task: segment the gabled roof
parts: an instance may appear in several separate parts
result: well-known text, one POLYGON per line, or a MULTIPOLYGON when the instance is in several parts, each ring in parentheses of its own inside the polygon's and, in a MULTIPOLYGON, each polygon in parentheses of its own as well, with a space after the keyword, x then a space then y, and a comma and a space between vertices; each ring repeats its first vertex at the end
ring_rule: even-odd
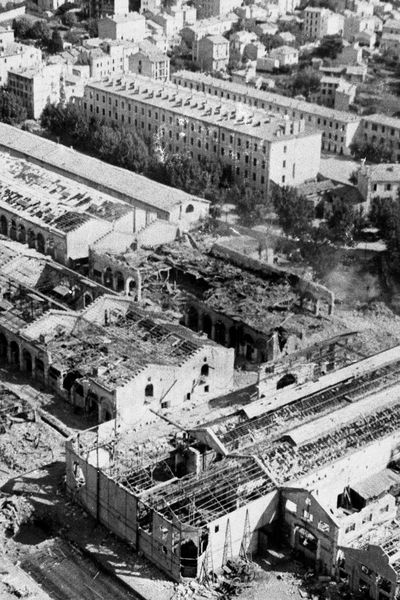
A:
POLYGON ((390 469, 385 469, 355 484, 351 484, 351 488, 364 499, 371 499, 378 498, 389 492, 392 487, 400 485, 400 474, 390 469))

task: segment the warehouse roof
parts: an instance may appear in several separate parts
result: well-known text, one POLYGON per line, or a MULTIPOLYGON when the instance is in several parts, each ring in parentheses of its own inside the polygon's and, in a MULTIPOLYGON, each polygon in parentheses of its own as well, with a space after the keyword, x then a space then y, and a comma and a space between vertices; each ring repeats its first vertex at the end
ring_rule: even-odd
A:
POLYGON ((193 196, 182 191, 153 181, 145 177, 124 169, 114 166, 51 141, 0 122, 0 148, 4 148, 21 155, 25 156, 34 161, 39 161, 47 167, 53 168, 67 176, 74 178, 97 189, 101 186, 107 193, 121 197, 132 204, 139 203, 153 210, 168 213, 172 212, 174 208, 185 202, 197 201, 208 204, 206 200, 193 196))

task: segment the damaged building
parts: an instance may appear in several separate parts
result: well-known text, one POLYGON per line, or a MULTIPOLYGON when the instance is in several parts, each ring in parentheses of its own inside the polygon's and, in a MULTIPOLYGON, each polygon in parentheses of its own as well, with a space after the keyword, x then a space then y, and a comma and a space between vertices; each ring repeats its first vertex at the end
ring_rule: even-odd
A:
POLYGON ((348 579, 352 588, 364 586, 368 569, 372 596, 380 600, 396 597, 397 550, 390 550, 397 534, 395 491, 400 492, 400 476, 396 466, 400 456, 400 411, 397 400, 399 391, 400 346, 353 363, 288 392, 284 389, 277 390, 274 404, 269 406, 266 398, 247 404, 239 413, 208 420, 193 428, 191 415, 171 410, 161 422, 159 415, 142 416, 131 428, 116 430, 113 421, 74 436, 67 442, 67 487, 70 494, 105 525, 156 564, 175 580, 185 577, 205 578, 226 563, 229 558, 266 552, 274 534, 284 535, 292 548, 319 573, 348 579), (378 549, 373 545, 373 531, 384 526, 386 533, 378 549), (366 576, 355 577, 353 563, 366 576), (373 557, 379 554, 382 558, 372 567, 373 557))
POLYGON ((127 170, 119 168, 46 139, 0 122, 0 158, 2 169, 0 205, 1 233, 15 239, 34 245, 42 253, 56 253, 57 260, 67 263, 68 258, 76 260, 87 254, 88 245, 113 230, 133 234, 158 220, 174 224, 181 230, 186 231, 208 216, 210 203, 206 200, 174 188, 169 187, 127 170))
POLYGON ((334 308, 334 295, 327 288, 268 262, 253 258, 235 250, 230 238, 215 238, 203 243, 195 235, 186 235, 179 240, 152 250, 143 248, 136 250, 129 248, 113 250, 108 246, 93 244, 90 249, 89 274, 94 280, 120 292, 126 291, 139 299, 156 302, 165 310, 181 316, 181 323, 195 331, 206 333, 209 338, 224 346, 234 348, 237 362, 259 363, 277 359, 315 341, 319 337, 328 337, 329 321, 319 316, 331 316, 334 308))
POLYGON ((51 307, 45 312, 33 314, 36 318, 16 321, 11 325, 10 314, 5 314, 0 323, 3 356, 14 365, 42 382, 45 387, 80 410, 93 414, 97 423, 115 418, 121 423, 130 423, 147 407, 157 410, 192 402, 201 402, 230 390, 233 385, 234 353, 232 349, 222 347, 203 336, 198 335, 178 324, 168 321, 161 314, 145 312, 132 303, 131 299, 104 295, 98 298, 88 307, 78 312, 51 307))
MULTIPOLYGON (((110 294, 110 290, 102 285, 63 265, 58 264, 48 256, 44 256, 23 244, 0 237, 0 267, 2 274, 13 280, 14 282, 38 291, 54 301, 63 304, 65 308, 76 310, 86 307, 98 297, 105 293, 110 294)), ((2 289, 3 294, 6 289, 2 289)))

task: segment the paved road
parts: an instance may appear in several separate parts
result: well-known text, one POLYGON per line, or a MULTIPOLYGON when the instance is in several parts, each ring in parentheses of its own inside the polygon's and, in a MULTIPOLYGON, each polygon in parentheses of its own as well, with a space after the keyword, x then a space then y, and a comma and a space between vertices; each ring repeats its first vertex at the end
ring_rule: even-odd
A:
POLYGON ((128 590, 114 578, 101 571, 78 550, 59 537, 45 542, 25 556, 21 561, 21 566, 47 593, 54 600, 135 600, 139 597, 128 590))

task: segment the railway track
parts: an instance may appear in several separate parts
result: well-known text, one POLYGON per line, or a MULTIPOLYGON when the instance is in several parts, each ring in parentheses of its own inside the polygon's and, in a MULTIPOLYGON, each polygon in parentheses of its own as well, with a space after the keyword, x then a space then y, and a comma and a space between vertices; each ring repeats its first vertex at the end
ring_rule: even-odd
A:
POLYGON ((21 568, 30 575, 53 600, 139 600, 138 596, 124 586, 115 578, 101 570, 90 560, 68 542, 59 538, 55 538, 42 545, 35 551, 27 553, 21 562, 21 568))

